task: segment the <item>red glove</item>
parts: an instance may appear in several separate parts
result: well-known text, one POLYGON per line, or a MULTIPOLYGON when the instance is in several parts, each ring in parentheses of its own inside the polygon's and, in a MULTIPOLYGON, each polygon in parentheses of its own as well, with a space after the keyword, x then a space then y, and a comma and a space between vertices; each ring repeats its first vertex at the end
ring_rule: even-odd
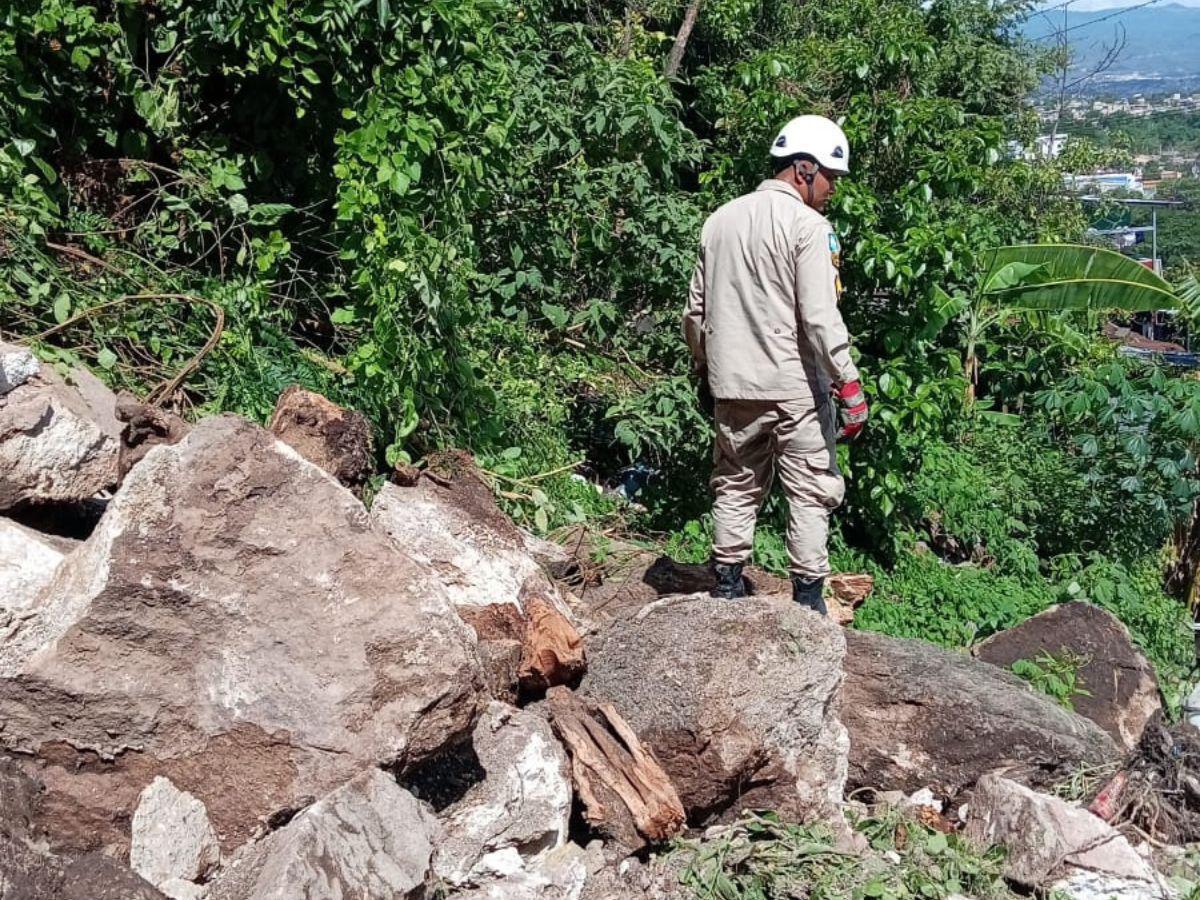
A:
POLYGON ((859 381, 851 381, 837 389, 836 394, 841 405, 841 413, 842 427, 838 436, 841 441, 853 441, 862 432, 868 419, 868 406, 859 381))

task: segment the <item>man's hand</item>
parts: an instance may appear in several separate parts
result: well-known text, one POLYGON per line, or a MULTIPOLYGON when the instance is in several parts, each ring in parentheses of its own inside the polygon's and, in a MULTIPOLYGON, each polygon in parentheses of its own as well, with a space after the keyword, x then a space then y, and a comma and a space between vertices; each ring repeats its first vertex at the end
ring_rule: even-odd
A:
POLYGON ((841 386, 836 392, 841 408, 842 427, 838 436, 839 440, 846 441, 852 441, 857 438, 864 428, 868 418, 868 406, 859 381, 852 381, 841 386))
POLYGON ((693 374, 695 386, 700 407, 707 416, 711 417, 715 416, 715 401, 709 384, 707 368, 703 368, 693 374))

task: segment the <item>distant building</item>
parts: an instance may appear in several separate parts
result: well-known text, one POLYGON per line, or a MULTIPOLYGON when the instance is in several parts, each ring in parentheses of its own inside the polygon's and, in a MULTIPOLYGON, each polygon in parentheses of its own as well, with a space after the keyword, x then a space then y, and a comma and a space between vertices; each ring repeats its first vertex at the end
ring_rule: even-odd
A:
POLYGON ((1137 173, 1098 173, 1085 175, 1065 175, 1064 179, 1068 187, 1075 190, 1093 190, 1103 193, 1118 190, 1122 190, 1140 194, 1144 193, 1144 185, 1137 173))
POLYGON ((1009 141, 1009 154, 1011 158, 1017 158, 1032 161, 1040 159, 1057 159, 1065 146, 1069 136, 1065 134, 1045 134, 1037 137, 1032 147, 1026 147, 1018 141, 1009 141))

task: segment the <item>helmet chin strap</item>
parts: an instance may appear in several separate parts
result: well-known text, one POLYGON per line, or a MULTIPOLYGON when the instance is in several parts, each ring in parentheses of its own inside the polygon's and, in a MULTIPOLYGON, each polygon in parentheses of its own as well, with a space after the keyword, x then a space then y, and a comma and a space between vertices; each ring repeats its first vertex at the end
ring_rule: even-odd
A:
POLYGON ((807 185, 807 198, 805 202, 810 208, 814 208, 813 200, 814 182, 815 176, 818 170, 816 164, 808 160, 797 160, 794 164, 794 171, 798 178, 807 185))

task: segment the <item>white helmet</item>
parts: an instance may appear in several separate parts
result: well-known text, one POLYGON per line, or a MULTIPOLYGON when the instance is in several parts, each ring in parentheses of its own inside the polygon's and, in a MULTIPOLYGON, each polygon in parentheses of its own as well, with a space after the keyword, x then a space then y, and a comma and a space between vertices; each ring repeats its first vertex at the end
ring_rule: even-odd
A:
POLYGON ((843 130, 834 122, 822 116, 812 115, 802 115, 787 122, 776 137, 770 150, 771 157, 782 158, 802 154, 810 156, 821 166, 834 172, 849 173, 849 143, 843 130))

